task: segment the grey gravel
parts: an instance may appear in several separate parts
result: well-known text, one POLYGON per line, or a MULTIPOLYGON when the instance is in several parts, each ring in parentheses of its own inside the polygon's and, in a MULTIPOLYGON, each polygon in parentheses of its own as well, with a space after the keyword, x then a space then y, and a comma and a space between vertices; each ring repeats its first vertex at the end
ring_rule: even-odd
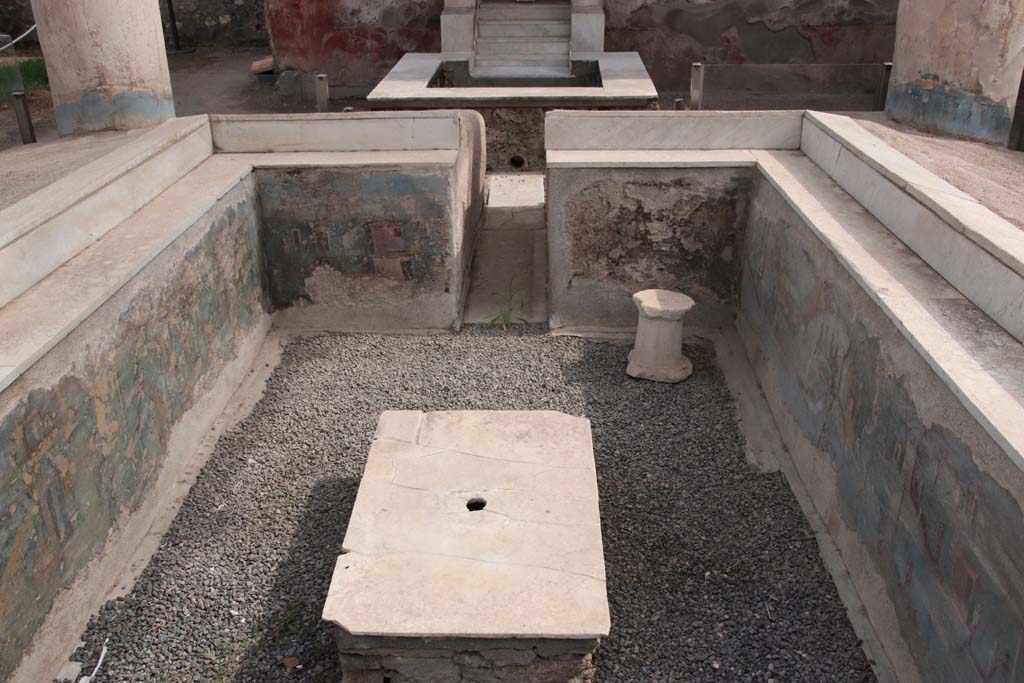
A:
POLYGON ((90 621, 77 657, 89 671, 106 636, 111 648, 98 681, 340 681, 333 636, 318 618, 378 416, 385 409, 550 409, 589 417, 593 423, 613 630, 596 655, 599 683, 651 681, 868 681, 875 680, 817 550, 813 534, 780 474, 759 474, 745 463, 733 402, 709 346, 687 348, 696 370, 685 384, 667 385, 634 380, 624 375, 626 347, 545 335, 523 327, 512 334, 473 329, 453 336, 415 337, 362 335, 303 338, 290 343, 252 415, 223 436, 149 565, 128 595, 110 602, 90 621))

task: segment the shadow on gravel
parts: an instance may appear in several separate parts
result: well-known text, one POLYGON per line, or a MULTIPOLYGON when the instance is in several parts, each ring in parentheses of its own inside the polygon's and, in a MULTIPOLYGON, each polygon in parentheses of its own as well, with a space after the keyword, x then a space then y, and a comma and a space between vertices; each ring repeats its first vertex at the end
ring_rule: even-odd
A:
POLYGON ((260 635, 256 643, 244 656, 234 679, 235 683, 263 683, 267 681, 288 680, 319 681, 336 683, 341 677, 333 631, 319 619, 326 598, 332 574, 354 503, 359 481, 354 478, 335 478, 318 481, 307 498, 297 534, 292 538, 286 558, 279 566, 263 613, 256 618, 260 635))
POLYGON ((684 352, 694 363, 694 375, 678 385, 632 379, 625 374, 627 347, 585 343, 578 357, 561 365, 566 383, 582 391, 585 415, 591 420, 599 486, 602 526, 612 629, 596 653, 597 683, 667 682, 788 681, 864 683, 875 680, 832 581, 820 559, 815 537, 781 473, 762 474, 747 463, 733 399, 717 364, 710 342, 688 344, 684 352))

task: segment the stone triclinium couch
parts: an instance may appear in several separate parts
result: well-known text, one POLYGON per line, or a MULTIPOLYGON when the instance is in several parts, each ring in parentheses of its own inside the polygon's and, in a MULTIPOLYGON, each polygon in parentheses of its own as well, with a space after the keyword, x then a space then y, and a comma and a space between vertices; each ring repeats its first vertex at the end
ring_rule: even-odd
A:
POLYGON ((878 140, 847 117, 807 112, 662 113, 556 112, 546 118, 551 323, 555 331, 588 333, 630 329, 637 321, 630 294, 653 286, 681 290, 698 302, 687 324, 735 324, 792 460, 794 474, 833 538, 882 648, 872 654, 905 681, 1020 681, 1024 671, 1024 304, 1024 232, 878 140))
POLYGON ((0 213, 0 507, 0 680, 13 670, 62 588, 68 587, 153 491, 156 481, 188 458, 252 362, 274 314, 277 325, 321 329, 432 329, 458 326, 473 240, 483 207, 484 159, 482 120, 473 112, 403 113, 278 116, 202 116, 171 120, 0 213))

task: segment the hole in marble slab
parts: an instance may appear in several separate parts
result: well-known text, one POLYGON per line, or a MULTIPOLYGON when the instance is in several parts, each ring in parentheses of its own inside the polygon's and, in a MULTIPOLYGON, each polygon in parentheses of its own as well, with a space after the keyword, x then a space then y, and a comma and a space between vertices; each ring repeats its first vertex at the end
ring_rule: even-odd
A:
POLYGON ((516 170, 520 170, 524 168, 526 164, 525 159, 520 155, 514 155, 509 159, 509 164, 512 168, 516 170))
POLYGON ((485 499, 481 498, 472 498, 467 502, 466 506, 467 510, 472 512, 479 511, 484 509, 487 503, 485 499))

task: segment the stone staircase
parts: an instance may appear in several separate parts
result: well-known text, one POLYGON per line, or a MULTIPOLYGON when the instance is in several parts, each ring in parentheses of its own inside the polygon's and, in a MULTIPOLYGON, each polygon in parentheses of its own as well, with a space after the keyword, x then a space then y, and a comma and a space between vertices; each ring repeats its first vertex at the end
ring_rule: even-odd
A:
POLYGON ((525 78, 557 78, 571 76, 570 36, 571 32, 571 8, 568 0, 553 0, 533 2, 490 2, 484 0, 478 9, 476 47, 471 72, 474 77, 525 78))

